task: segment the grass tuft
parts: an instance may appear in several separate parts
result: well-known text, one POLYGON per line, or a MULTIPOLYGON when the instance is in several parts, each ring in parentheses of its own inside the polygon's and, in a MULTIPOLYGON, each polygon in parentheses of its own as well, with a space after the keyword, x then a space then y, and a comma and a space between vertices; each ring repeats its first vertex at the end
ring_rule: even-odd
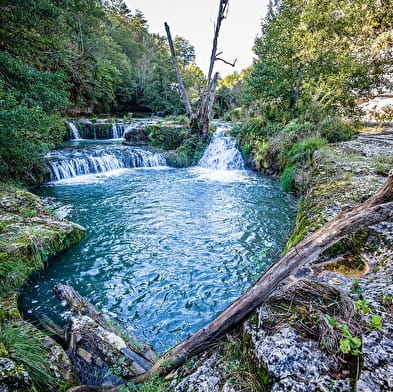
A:
POLYGON ((33 383, 37 390, 42 391, 52 389, 56 386, 56 379, 48 371, 48 359, 51 351, 45 346, 45 336, 28 323, 21 321, 16 322, 7 322, 0 325, 0 340, 8 353, 10 358, 25 368, 30 376, 33 383))

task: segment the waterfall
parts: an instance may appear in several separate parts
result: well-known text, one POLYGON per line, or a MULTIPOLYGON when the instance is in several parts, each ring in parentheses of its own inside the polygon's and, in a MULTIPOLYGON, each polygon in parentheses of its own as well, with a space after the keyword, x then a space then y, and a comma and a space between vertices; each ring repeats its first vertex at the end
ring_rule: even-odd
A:
POLYGON ((49 169, 51 182, 70 178, 86 174, 107 172, 113 170, 123 168, 150 167, 165 166, 166 164, 165 157, 161 154, 154 153, 140 148, 133 148, 125 146, 111 146, 111 148, 100 146, 96 146, 88 148, 68 148, 49 152, 46 156, 48 169, 49 169))
POLYGON ((210 143, 206 149, 199 163, 200 167, 218 170, 242 170, 246 168, 241 154, 236 145, 236 138, 229 136, 225 136, 230 129, 228 126, 220 125, 215 132, 210 143))
POLYGON ((124 134, 127 128, 127 125, 123 123, 113 123, 111 126, 111 135, 112 139, 120 139, 124 137, 124 134))
POLYGON ((78 128, 77 127, 75 123, 71 122, 67 122, 67 125, 71 133, 71 139, 74 140, 79 140, 81 139, 78 128))

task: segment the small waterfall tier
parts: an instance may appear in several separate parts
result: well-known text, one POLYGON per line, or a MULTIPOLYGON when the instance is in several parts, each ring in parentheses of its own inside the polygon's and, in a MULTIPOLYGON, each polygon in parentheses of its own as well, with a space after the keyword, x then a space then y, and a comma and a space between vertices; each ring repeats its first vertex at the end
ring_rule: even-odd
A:
POLYGON ((70 121, 71 122, 67 122, 67 126, 70 131, 70 135, 72 140, 79 140, 81 139, 78 128, 77 128, 76 124, 70 121))
POLYGON ((227 132, 231 129, 227 126, 219 126, 214 134, 210 143, 206 149, 199 163, 199 166, 205 168, 219 170, 245 170, 245 165, 242 156, 236 144, 236 138, 231 136, 227 136, 227 132))
POLYGON ((127 124, 121 123, 113 123, 111 126, 111 138, 114 139, 118 139, 123 138, 123 136, 128 126, 127 124))
POLYGON ((93 121, 88 119, 76 119, 67 121, 67 126, 70 132, 70 140, 98 140, 123 139, 126 132, 135 129, 146 129, 146 126, 157 123, 155 120, 147 119, 141 119, 124 122, 124 120, 119 120, 115 122, 105 119, 101 119, 93 121))
POLYGON ((86 148, 67 148, 60 150, 51 151, 46 156, 47 164, 50 174, 50 181, 52 182, 87 174, 101 173, 123 168, 151 167, 166 166, 166 159, 162 154, 154 153, 140 148, 123 146, 111 146, 111 148, 101 146, 97 146, 86 148))

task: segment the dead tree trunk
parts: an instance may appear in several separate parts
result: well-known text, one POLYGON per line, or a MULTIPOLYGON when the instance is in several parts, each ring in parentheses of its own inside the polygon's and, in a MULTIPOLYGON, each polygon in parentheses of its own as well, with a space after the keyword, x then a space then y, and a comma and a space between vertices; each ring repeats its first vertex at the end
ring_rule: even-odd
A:
POLYGON ((281 282, 302 265, 312 260, 322 252, 350 234, 362 228, 393 218, 393 169, 386 182, 379 191, 365 202, 351 209, 342 210, 339 215, 318 230, 310 234, 267 270, 264 274, 249 290, 235 301, 216 318, 206 326, 176 346, 166 355, 154 364, 149 372, 141 376, 140 381, 146 380, 156 374, 163 375, 183 364, 186 358, 202 351, 224 334, 231 330, 254 311, 257 307, 261 305, 277 286, 281 282))
POLYGON ((165 28, 169 45, 171 56, 172 61, 176 74, 178 85, 178 89, 181 96, 186 109, 187 114, 191 122, 193 120, 194 116, 190 102, 186 92, 184 84, 181 75, 176 58, 176 55, 171 34, 169 26, 165 21, 165 28))
POLYGON ((207 137, 209 126, 209 119, 214 100, 216 86, 219 75, 217 72, 213 77, 213 71, 215 62, 218 60, 222 61, 231 66, 235 66, 236 59, 234 63, 230 63, 218 57, 221 53, 217 53, 217 47, 219 34, 222 22, 225 18, 228 10, 229 0, 220 0, 218 15, 216 22, 209 68, 205 88, 201 90, 200 97, 200 104, 196 115, 192 110, 189 99, 188 99, 176 59, 173 43, 169 27, 167 23, 165 23, 165 27, 173 63, 177 77, 179 91, 186 109, 190 122, 191 129, 197 131, 203 138, 207 137))

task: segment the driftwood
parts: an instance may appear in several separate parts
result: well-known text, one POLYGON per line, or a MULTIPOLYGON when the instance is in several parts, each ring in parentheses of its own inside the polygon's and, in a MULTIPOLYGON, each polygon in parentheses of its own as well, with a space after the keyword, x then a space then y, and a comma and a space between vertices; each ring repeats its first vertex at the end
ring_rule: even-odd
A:
POLYGON ((146 373, 151 368, 157 357, 150 347, 142 344, 131 334, 118 323, 106 314, 99 311, 69 286, 59 284, 54 287, 55 293, 62 301, 66 301, 74 313, 68 320, 65 336, 67 348, 67 353, 71 360, 82 384, 89 385, 103 385, 107 384, 114 385, 118 383, 117 377, 113 373, 114 369, 121 369, 116 371, 121 373, 124 380, 129 380, 146 373))
POLYGON ((267 270, 261 278, 247 291, 220 314, 217 318, 173 348, 151 368, 148 372, 137 379, 142 382, 156 375, 164 375, 183 364, 187 357, 202 351, 241 322, 263 303, 277 286, 281 282, 301 266, 312 260, 325 250, 350 234, 356 232, 361 229, 393 218, 393 169, 384 184, 376 194, 363 203, 355 207, 342 210, 336 217, 316 231, 310 234, 267 270))
POLYGON ((78 315, 88 316, 94 321, 106 330, 121 336, 126 336, 128 346, 130 346, 133 351, 148 361, 154 363, 157 359, 157 355, 149 345, 143 344, 127 330, 114 320, 109 317, 106 313, 98 311, 94 306, 85 299, 75 290, 70 286, 58 283, 54 287, 54 292, 61 301, 65 301, 72 310, 78 315))

